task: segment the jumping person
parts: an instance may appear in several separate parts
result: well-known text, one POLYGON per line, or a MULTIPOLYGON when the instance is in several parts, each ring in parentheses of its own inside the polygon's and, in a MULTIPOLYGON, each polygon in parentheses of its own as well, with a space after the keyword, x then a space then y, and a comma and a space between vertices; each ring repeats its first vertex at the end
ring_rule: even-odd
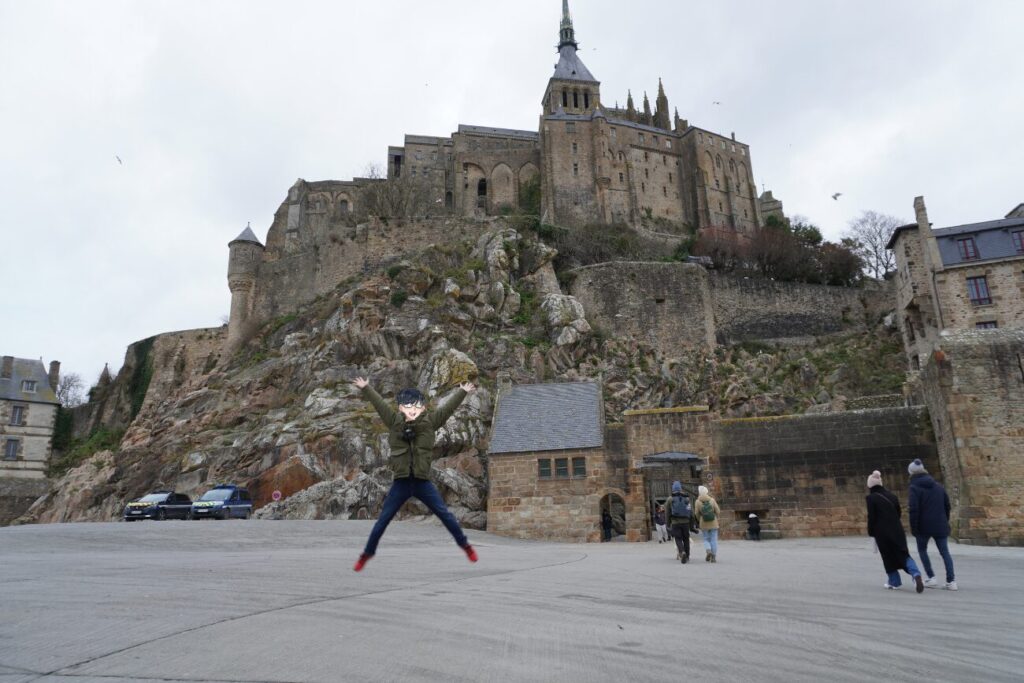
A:
POLYGON ((469 393, 476 390, 471 382, 464 382, 434 410, 426 410, 424 395, 413 387, 401 390, 396 397, 398 408, 397 413, 370 385, 366 378, 358 377, 352 383, 374 407, 389 431, 388 437, 391 453, 390 466, 394 475, 394 481, 384 501, 379 517, 370 534, 364 550, 353 567, 356 572, 361 571, 369 560, 375 555, 378 543, 391 520, 410 497, 415 497, 425 504, 443 523, 471 562, 476 562, 478 558, 454 516, 447 508, 438 490, 430 480, 430 474, 436 430, 442 427, 469 393))

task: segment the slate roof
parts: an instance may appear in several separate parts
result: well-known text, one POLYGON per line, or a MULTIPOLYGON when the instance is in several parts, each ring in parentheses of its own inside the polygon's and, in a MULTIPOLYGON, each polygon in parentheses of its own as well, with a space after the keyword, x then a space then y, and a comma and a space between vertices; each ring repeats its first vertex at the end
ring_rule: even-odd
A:
POLYGON ((1002 230, 1019 227, 1024 227, 1024 218, 1012 218, 1008 219, 1001 219, 961 225, 932 230, 936 238, 955 236, 961 234, 974 233, 992 230, 1002 230))
POLYGON ((0 378, 0 400, 9 400, 22 402, 45 403, 59 403, 57 398, 49 383, 49 375, 41 360, 14 358, 11 378, 0 378), (22 383, 26 380, 36 381, 36 392, 22 392, 22 383))
POLYGON ((597 83, 597 80, 578 57, 576 47, 566 44, 561 47, 559 51, 560 56, 558 62, 555 66, 555 71, 552 78, 557 79, 583 81, 597 83))
POLYGON ((603 423, 601 388, 593 382, 574 382, 514 386, 500 396, 492 428, 489 454, 534 451, 547 451, 599 447, 603 446, 603 423))
POLYGON ((251 229, 251 227, 247 226, 240 235, 230 242, 229 241, 229 246, 235 242, 243 241, 246 242, 252 242, 263 246, 251 229))
POLYGON ((530 131, 482 126, 459 124, 458 129, 458 133, 504 137, 514 137, 535 140, 539 140, 539 132, 535 131, 530 131))

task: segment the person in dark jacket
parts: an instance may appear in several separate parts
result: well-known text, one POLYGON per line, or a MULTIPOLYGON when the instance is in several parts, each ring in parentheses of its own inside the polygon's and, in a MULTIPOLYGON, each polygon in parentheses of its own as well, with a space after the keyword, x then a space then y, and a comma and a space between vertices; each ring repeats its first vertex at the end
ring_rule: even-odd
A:
POLYGON ((881 473, 876 469, 867 479, 869 493, 866 497, 869 536, 873 537, 883 561, 885 571, 888 575, 888 580, 884 587, 891 590, 899 589, 902 584, 899 574, 900 569, 905 571, 914 578, 916 590, 919 594, 925 589, 919 569, 911 557, 907 548, 905 531, 902 525, 900 504, 896 496, 882 486, 881 473))
POLYGON ((688 562, 690 553, 690 532, 692 525, 692 505, 684 492, 680 480, 672 483, 672 495, 666 503, 667 509, 668 524, 671 536, 674 538, 677 549, 677 560, 684 564, 688 562))
POLYGON ((748 516, 748 536, 750 540, 760 541, 761 526, 758 516, 754 513, 750 513, 748 516))
POLYGON ((611 540, 613 521, 611 516, 608 510, 603 510, 601 522, 602 530, 602 542, 607 542, 611 540))
POLYGON ((666 523, 666 516, 663 506, 658 505, 655 512, 654 519, 656 529, 656 533, 659 543, 667 542, 669 539, 666 523))
POLYGON ((949 518, 951 508, 948 496, 944 488, 933 479, 928 473, 920 459, 915 459, 908 467, 908 472, 911 476, 908 500, 908 508, 911 532, 916 540, 919 557, 928 578, 923 582, 926 587, 937 589, 938 585, 927 551, 929 540, 933 539, 945 565, 946 578, 944 587, 949 590, 959 590, 956 583, 953 563, 948 547, 948 538, 950 533, 949 518))
POLYGON ((427 410, 424 397, 419 390, 412 388, 403 389, 396 396, 398 407, 397 412, 371 387, 365 378, 357 377, 352 383, 374 407, 388 430, 388 438, 391 454, 389 464, 394 476, 394 481, 384 501, 379 517, 370 534, 364 550, 353 567, 358 573, 375 554, 380 539, 390 522, 410 496, 419 499, 440 519, 471 562, 476 562, 478 558, 455 517, 447 508, 439 492, 430 479, 435 433, 448 420, 468 394, 476 389, 471 382, 464 382, 434 410, 427 410))

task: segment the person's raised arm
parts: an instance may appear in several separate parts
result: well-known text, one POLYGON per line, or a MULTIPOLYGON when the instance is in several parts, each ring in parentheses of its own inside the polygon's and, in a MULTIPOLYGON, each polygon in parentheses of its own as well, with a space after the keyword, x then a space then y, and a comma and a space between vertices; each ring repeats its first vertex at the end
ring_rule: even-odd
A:
POLYGON ((433 425, 435 429, 442 427, 455 411, 469 393, 473 392, 476 388, 474 384, 470 382, 464 382, 459 384, 458 388, 442 401, 433 414, 433 425))
POLYGON ((368 380, 363 377, 356 377, 351 384, 358 389, 362 397, 370 402, 386 425, 391 425, 394 421, 397 414, 393 408, 370 386, 368 380))

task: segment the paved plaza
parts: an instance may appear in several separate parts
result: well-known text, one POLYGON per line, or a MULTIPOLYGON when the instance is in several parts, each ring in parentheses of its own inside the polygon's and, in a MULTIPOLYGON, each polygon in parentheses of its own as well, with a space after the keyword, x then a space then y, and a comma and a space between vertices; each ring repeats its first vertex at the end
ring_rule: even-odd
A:
POLYGON ((693 563, 681 566, 669 545, 616 543, 584 545, 519 541, 471 531, 481 561, 471 565, 436 521, 392 523, 377 555, 360 575, 350 569, 373 522, 240 520, 46 525, 0 528, 0 683, 118 681, 664 681, 696 678, 707 681, 1021 681, 1024 677, 1024 548, 952 546, 961 591, 885 591, 880 558, 871 552, 866 537, 720 543, 718 564, 707 564, 695 545, 693 563))

